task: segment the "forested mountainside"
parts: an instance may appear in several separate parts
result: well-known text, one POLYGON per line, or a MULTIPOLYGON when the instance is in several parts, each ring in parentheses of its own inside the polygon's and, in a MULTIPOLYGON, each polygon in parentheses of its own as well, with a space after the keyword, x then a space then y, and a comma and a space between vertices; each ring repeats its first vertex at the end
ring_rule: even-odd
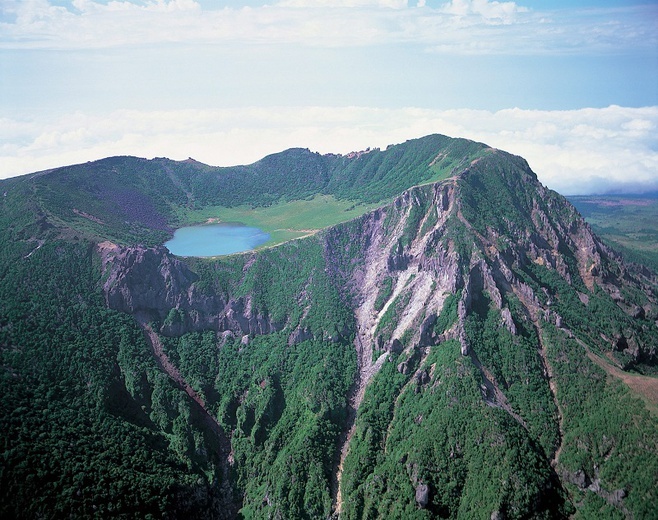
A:
POLYGON ((649 269, 627 263, 600 241, 566 199, 542 186, 524 160, 477 143, 432 136, 379 150, 347 156, 322 156, 296 148, 248 166, 220 170, 191 162, 115 158, 0 182, 0 329, 2 465, 0 469, 1 517, 302 518, 655 518, 658 501, 658 326, 658 279, 649 269), (379 208, 310 236, 268 249, 213 259, 176 258, 159 245, 181 221, 185 208, 245 204, 257 206, 294 201, 320 193, 357 202, 382 202, 379 208))

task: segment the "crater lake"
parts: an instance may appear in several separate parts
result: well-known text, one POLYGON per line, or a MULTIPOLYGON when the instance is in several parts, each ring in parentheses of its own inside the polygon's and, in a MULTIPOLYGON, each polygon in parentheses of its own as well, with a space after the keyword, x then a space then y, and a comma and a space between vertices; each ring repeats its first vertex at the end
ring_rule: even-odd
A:
POLYGON ((179 256, 206 257, 225 255, 251 250, 267 242, 270 238, 270 234, 265 232, 258 228, 246 226, 238 223, 219 223, 185 227, 176 230, 173 238, 164 244, 171 253, 179 256))

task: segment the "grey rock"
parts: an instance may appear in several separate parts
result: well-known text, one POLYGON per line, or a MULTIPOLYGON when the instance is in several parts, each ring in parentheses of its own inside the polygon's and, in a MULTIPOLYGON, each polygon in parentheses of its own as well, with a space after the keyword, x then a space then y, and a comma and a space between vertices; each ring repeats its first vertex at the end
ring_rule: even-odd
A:
POLYGON ((403 348, 403 346, 401 342, 396 338, 391 342, 389 351, 393 353, 398 353, 402 352, 403 348))
POLYGON ((416 487, 415 495, 415 499, 417 503, 420 508, 425 508, 429 502, 429 489, 428 485, 423 483, 419 483, 416 487))
POLYGON ((626 496, 626 491, 623 489, 619 489, 610 493, 608 500, 612 505, 617 506, 621 505, 621 504, 623 500, 626 496))
POLYGON ((291 346, 296 345, 305 341, 313 339, 313 335, 309 328, 301 328, 297 327, 290 335, 288 341, 288 345, 291 346))
POLYGON ((591 483, 591 481, 587 474, 581 469, 572 474, 571 482, 581 489, 586 489, 591 483))
POLYGON ((516 327, 513 320, 510 310, 506 307, 502 309, 501 314, 502 319, 505 326, 512 335, 516 335, 517 331, 516 327))

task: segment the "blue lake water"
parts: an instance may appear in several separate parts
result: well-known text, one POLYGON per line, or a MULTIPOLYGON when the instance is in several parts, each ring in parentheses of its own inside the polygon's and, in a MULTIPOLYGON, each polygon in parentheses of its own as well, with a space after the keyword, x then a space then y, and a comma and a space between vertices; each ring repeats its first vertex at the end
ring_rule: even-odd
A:
POLYGON ((270 239, 270 235, 258 228, 235 224, 222 223, 188 227, 181 228, 175 231, 173 238, 164 244, 172 254, 183 256, 206 257, 231 254, 251 250, 265 243, 270 239))

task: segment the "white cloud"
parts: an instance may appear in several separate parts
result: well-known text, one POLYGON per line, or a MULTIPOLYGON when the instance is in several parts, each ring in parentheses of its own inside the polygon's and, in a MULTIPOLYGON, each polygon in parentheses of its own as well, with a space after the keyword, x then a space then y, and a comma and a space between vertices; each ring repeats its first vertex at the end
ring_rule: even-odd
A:
POLYGON ((566 111, 545 111, 512 109, 493 112, 481 110, 434 110, 417 108, 387 109, 360 107, 286 107, 202 110, 150 111, 118 110, 105 115, 74 113, 54 119, 45 124, 31 120, 0 119, 0 178, 116 155, 135 155, 145 157, 165 156, 179 160, 190 157, 214 165, 245 164, 290 147, 305 147, 324 153, 344 153, 369 147, 380 147, 433 133, 438 133, 480 141, 526 158, 543 183, 564 194, 598 193, 610 190, 658 189, 658 107, 630 108, 612 106, 607 108, 566 111))
POLYGON ((275 5, 283 7, 310 8, 326 7, 337 8, 374 7, 398 9, 402 9, 408 6, 408 0, 279 0, 275 5))
POLYGON ((440 11, 461 17, 470 16, 474 15, 490 22, 507 23, 512 23, 518 14, 528 12, 527 8, 518 6, 515 2, 503 2, 483 0, 452 0, 439 9, 440 11))
POLYGON ((201 5, 193 0, 153 0, 140 4, 125 0, 113 0, 106 3, 102 3, 92 0, 72 0, 72 4, 79 12, 106 12, 129 11, 134 12, 138 11, 149 12, 175 12, 192 10, 196 11, 201 9, 201 5))
POLYGON ((517 54, 579 52, 603 52, 641 49, 653 53, 658 43, 654 20, 658 14, 656 6, 632 6, 615 10, 564 10, 547 13, 535 12, 510 1, 454 0, 436 7, 428 7, 422 0, 411 8, 406 0, 285 0, 274 4, 257 7, 206 9, 193 0, 148 1, 144 3, 116 0, 107 3, 91 0, 74 0, 72 9, 51 5, 47 0, 9 1, 5 12, 15 15, 15 21, 0 22, 0 48, 86 49, 148 43, 175 42, 220 44, 230 42, 292 43, 313 46, 342 46, 417 43, 434 52, 483 52, 517 54))

